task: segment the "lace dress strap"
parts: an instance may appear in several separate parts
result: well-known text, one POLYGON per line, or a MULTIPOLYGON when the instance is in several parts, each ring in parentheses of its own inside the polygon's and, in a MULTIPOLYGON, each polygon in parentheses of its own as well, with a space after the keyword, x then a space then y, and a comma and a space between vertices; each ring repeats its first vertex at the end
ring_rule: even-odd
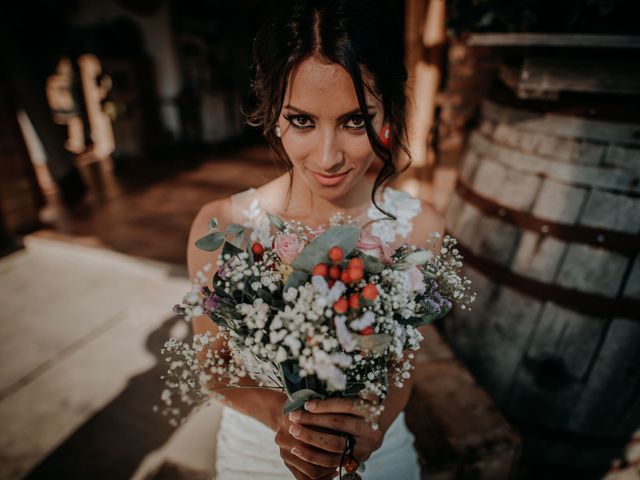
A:
POLYGON ((231 196, 231 217, 234 222, 247 227, 250 234, 250 238, 251 242, 258 241, 264 244, 268 244, 271 233, 271 226, 268 218, 262 208, 256 189, 252 187, 248 189, 231 196))
POLYGON ((375 205, 371 205, 368 212, 370 219, 377 220, 371 224, 371 233, 375 235, 388 244, 401 243, 407 240, 413 229, 413 220, 421 211, 421 200, 404 191, 395 189, 391 187, 386 187, 383 194, 382 208, 395 216, 397 220, 390 219, 384 213, 377 209, 375 205))

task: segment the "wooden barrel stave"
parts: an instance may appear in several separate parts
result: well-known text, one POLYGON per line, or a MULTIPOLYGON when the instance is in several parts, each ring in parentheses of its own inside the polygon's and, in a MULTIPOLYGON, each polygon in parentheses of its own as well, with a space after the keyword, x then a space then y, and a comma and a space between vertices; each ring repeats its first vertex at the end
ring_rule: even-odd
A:
MULTIPOLYGON (((454 192, 445 214, 448 230, 468 252, 519 275, 557 288, 564 287, 617 302, 621 299, 640 299, 640 203, 638 177, 640 170, 640 126, 608 124, 604 132, 599 130, 603 122, 566 119, 570 126, 562 126, 558 115, 550 127, 541 115, 485 104, 479 129, 473 133, 460 170, 459 182, 506 210, 526 212, 544 226, 544 222, 554 222, 573 228, 594 227, 607 234, 604 242, 588 244, 579 234, 567 239, 512 223, 511 218, 488 213, 461 190, 454 192), (625 235, 621 244, 610 243, 615 231, 625 235)), ((599 465, 640 422, 640 338, 635 330, 640 327, 640 315, 628 319, 602 308, 596 310, 546 299, 490 278, 488 270, 466 263, 465 273, 473 282, 479 301, 469 312, 457 311, 442 324, 449 342, 509 417, 538 431, 567 433, 566 441, 555 438, 554 448, 542 456, 547 460, 565 464, 568 458, 582 459, 587 464, 599 465), (586 457, 570 444, 584 441, 599 452, 586 457)), ((534 451, 543 433, 530 442, 534 451)))
POLYGON ((601 435, 604 431, 613 436, 618 435, 624 437, 630 435, 640 422, 640 411, 638 411, 638 395, 640 391, 640 322, 622 318, 615 318, 609 323, 604 340, 579 400, 576 404, 572 415, 569 419, 568 427, 573 430, 592 435, 601 435), (635 423, 625 423, 626 419, 635 420, 635 423))
POLYGON ((556 284, 585 292, 601 294, 614 299, 622 287, 624 278, 631 261, 627 256, 622 255, 586 245, 570 244, 555 281, 556 284))
POLYGON ((599 350, 599 340, 606 326, 606 322, 601 318, 585 315, 559 306, 551 302, 545 302, 542 312, 524 353, 521 364, 514 378, 509 397, 505 401, 506 409, 519 419, 519 423, 533 425, 542 423, 549 428, 564 428, 581 396, 593 362, 596 358, 599 350))

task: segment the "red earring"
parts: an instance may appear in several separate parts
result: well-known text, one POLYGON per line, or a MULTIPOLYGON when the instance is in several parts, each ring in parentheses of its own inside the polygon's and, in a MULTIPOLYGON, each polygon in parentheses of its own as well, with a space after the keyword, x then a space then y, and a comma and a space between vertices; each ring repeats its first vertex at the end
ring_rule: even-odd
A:
POLYGON ((380 134, 380 140, 383 145, 387 148, 389 149, 391 146, 391 130, 388 124, 385 124, 382 128, 380 134))

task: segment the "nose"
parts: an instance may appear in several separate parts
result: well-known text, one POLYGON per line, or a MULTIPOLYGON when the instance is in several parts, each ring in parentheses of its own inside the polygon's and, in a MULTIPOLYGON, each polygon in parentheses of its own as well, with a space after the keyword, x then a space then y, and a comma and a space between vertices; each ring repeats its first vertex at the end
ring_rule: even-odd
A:
POLYGON ((322 138, 320 166, 326 173, 334 173, 339 170, 344 162, 344 155, 338 138, 335 131, 332 128, 322 133, 322 138))

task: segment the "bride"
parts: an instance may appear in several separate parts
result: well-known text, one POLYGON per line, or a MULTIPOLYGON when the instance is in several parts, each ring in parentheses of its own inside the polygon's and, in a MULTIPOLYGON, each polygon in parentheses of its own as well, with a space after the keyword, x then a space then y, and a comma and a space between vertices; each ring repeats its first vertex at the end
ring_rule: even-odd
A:
MULTIPOLYGON (((255 81, 252 85, 257 101, 249 123, 261 126, 270 145, 287 167, 286 173, 263 185, 204 205, 194 220, 188 242, 188 267, 192 278, 208 263, 215 265, 216 253, 199 251, 193 243, 206 234, 210 218, 216 217, 222 230, 231 222, 248 226, 252 239, 266 242, 271 232, 267 212, 319 231, 337 218, 357 224, 393 247, 406 242, 424 245, 431 232, 444 232, 444 220, 428 203, 384 185, 398 176, 390 145, 404 149, 406 70, 389 37, 389 17, 381 2, 346 0, 295 0, 281 3, 260 28, 254 43, 255 81), (382 165, 374 182, 365 173, 376 159, 382 165)), ((345 445, 344 431, 354 436, 354 456, 366 465, 365 479, 420 479, 420 470, 412 436, 405 423, 403 411, 411 392, 411 379, 401 389, 391 385, 377 429, 372 428, 348 399, 331 399, 307 402, 304 411, 284 416, 281 411, 287 397, 277 389, 243 388, 224 390, 222 419, 218 435, 216 470, 217 479, 327 479, 335 477, 345 445)), ((193 320, 194 333, 216 332, 216 325, 205 315, 193 320)), ((245 385, 250 387, 258 383, 248 379, 245 385)))

